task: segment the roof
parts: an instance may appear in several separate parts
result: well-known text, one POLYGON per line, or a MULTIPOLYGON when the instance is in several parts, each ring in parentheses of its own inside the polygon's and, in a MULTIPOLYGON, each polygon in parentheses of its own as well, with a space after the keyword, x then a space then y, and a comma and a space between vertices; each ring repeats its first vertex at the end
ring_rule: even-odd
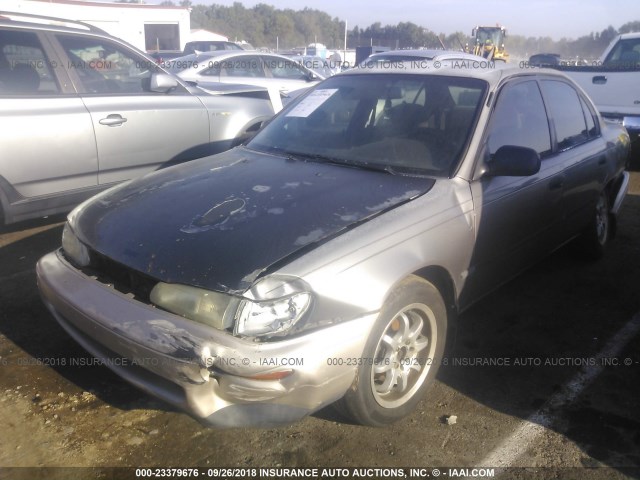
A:
POLYGON ((203 29, 191 29, 188 41, 229 41, 228 37, 203 29))
POLYGON ((85 7, 89 6, 93 7, 116 8, 134 8, 174 10, 188 10, 191 8, 182 6, 170 5, 165 5, 149 4, 116 2, 115 0, 111 3, 97 1, 83 0, 30 0, 28 1, 53 4, 70 5, 85 7))
POLYGON ((55 17, 18 12, 0 11, 0 20, 3 24, 11 26, 35 28, 43 28, 60 30, 65 31, 78 31, 78 30, 112 36, 106 32, 95 26, 85 22, 55 17))
POLYGON ((340 75, 379 74, 392 73, 398 74, 443 75, 458 77, 478 78, 487 81, 493 88, 504 79, 509 77, 541 74, 567 78, 563 73, 556 70, 543 68, 524 69, 501 62, 491 62, 484 59, 472 61, 455 59, 451 60, 436 61, 414 65, 409 61, 404 61, 397 65, 371 64, 356 67, 339 74, 340 75))
POLYGON ((469 53, 459 51, 451 50, 425 49, 407 49, 405 50, 391 50, 383 52, 379 52, 371 55, 366 59, 371 60, 381 57, 415 57, 421 59, 452 58, 463 58, 472 60, 482 58, 469 53))

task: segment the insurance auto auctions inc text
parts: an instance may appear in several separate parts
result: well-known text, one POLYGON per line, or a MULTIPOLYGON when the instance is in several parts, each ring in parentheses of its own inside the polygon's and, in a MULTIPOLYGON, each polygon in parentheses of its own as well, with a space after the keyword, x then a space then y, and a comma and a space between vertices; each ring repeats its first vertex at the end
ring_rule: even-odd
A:
POLYGON ((435 468, 261 468, 256 471, 258 478, 437 478, 441 477, 466 478, 491 478, 495 476, 495 469, 491 468, 445 468, 441 469, 435 468))

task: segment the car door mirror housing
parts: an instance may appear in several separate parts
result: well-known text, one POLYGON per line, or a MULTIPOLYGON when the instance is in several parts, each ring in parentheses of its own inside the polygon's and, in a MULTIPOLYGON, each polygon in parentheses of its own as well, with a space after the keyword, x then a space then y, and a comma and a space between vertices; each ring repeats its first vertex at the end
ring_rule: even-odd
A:
POLYGON ((159 72, 155 72, 151 75, 149 89, 151 92, 166 93, 172 90, 178 86, 178 82, 175 78, 165 73, 159 72))
POLYGON ((530 148, 506 145, 499 148, 495 153, 487 164, 488 168, 487 175, 492 176, 530 176, 539 172, 541 164, 540 156, 536 151, 530 148))

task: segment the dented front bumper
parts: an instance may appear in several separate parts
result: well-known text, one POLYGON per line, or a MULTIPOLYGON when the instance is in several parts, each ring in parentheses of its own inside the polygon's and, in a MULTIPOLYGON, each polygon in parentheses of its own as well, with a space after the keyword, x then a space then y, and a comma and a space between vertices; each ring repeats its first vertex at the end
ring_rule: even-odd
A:
POLYGON ((172 314, 135 300, 85 275, 67 262, 58 251, 42 257, 37 266, 38 285, 44 302, 61 325, 74 339, 116 373, 145 391, 189 412, 206 423, 219 427, 270 426, 291 423, 339 399, 353 383, 358 362, 353 360, 361 357, 366 340, 376 318, 374 313, 347 322, 330 326, 299 336, 261 343, 235 337, 229 334, 172 314))

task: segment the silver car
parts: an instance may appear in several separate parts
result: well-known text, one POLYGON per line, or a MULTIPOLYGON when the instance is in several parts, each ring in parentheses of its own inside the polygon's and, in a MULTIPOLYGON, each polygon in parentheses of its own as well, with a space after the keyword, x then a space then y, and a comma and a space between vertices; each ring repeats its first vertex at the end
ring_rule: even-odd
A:
POLYGON ((274 104, 266 88, 226 86, 227 90, 215 96, 183 83, 157 66, 155 62, 125 43, 88 24, 2 12, 0 18, 0 142, 2 149, 0 160, 0 224, 68 211, 82 201, 112 185, 162 167, 220 152, 240 143, 274 113, 274 104))
POLYGON ((415 62, 417 67, 420 61, 437 62, 450 61, 471 62, 476 62, 478 67, 483 67, 489 62, 482 57, 473 54, 452 50, 424 49, 406 49, 404 50, 393 50, 376 53, 371 55, 361 62, 362 66, 374 63, 387 62, 415 62))
POLYGON ((318 83, 323 77, 296 61, 284 56, 253 51, 214 51, 197 53, 177 58, 164 63, 168 70, 184 80, 193 82, 205 90, 209 90, 209 84, 213 82, 232 83, 254 85, 268 88, 282 95, 287 95, 298 90, 306 89, 318 83))
POLYGON ((413 69, 409 63, 394 69, 384 67, 353 70, 328 79, 284 109, 245 146, 155 173, 104 193, 73 210, 64 229, 61 249, 42 258, 37 265, 38 284, 46 306, 71 336, 126 380, 217 427, 278 425, 293 422, 336 401, 351 418, 365 425, 387 425, 412 412, 434 379, 444 353, 447 336, 458 313, 570 239, 588 257, 599 257, 614 234, 615 216, 627 191, 628 175, 624 170, 630 140, 621 126, 603 122, 589 99, 565 75, 545 70, 443 68, 436 70, 413 69))

